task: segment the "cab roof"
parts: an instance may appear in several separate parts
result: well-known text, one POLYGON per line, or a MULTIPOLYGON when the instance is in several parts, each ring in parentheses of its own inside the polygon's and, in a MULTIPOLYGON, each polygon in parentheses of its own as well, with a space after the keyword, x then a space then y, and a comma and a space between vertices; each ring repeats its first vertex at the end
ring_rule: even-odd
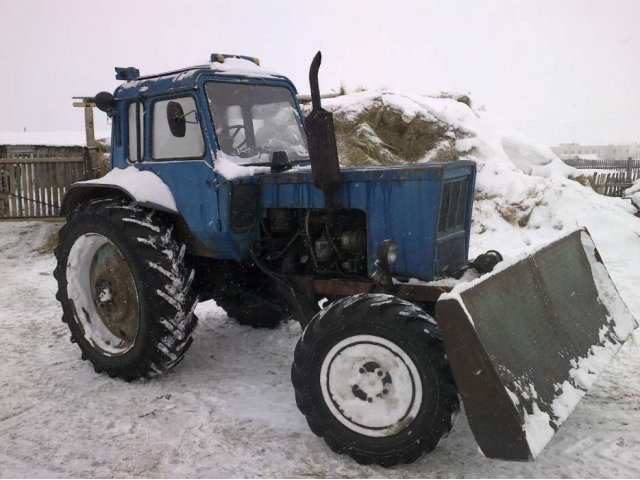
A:
POLYGON ((123 84, 117 88, 114 96, 118 99, 137 97, 141 94, 151 95, 189 90, 194 89, 200 76, 204 75, 230 82, 247 82, 272 84, 285 82, 296 93, 295 85, 285 76, 275 72, 267 70, 259 66, 259 59, 235 55, 217 54, 212 54, 212 61, 208 64, 198 65, 161 73, 141 76, 138 69, 134 67, 116 67, 116 79, 124 80, 123 84))

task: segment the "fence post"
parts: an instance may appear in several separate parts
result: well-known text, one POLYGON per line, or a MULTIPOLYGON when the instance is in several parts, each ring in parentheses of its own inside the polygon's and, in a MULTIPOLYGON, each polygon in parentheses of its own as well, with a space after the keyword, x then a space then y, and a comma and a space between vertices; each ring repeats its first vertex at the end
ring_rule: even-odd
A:
POLYGON ((84 180, 88 180, 93 178, 91 174, 93 171, 92 158, 89 147, 84 147, 83 152, 83 157, 82 157, 84 169, 84 180))
POLYGON ((627 182, 631 183, 632 181, 632 157, 628 157, 627 164, 627 182))

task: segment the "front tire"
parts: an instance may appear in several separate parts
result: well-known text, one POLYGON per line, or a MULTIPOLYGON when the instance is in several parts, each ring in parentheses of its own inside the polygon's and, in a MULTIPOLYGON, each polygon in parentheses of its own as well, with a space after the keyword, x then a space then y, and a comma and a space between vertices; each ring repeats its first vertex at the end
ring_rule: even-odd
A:
POLYGON ((60 232, 60 243, 55 252, 57 263, 54 275, 58 283, 57 298, 63 307, 63 322, 69 326, 72 341, 80 347, 83 359, 89 360, 96 370, 128 381, 163 373, 179 363, 190 346, 197 319, 193 312, 197 303, 197 295, 191 286, 195 271, 188 266, 185 258, 186 246, 176 238, 172 226, 156 212, 136 206, 124 200, 100 199, 86 203, 72 212, 60 232))
POLYGON ((435 448, 441 438, 451 430, 453 417, 459 412, 459 402, 455 385, 446 360, 441 339, 433 319, 416 306, 388 295, 363 294, 338 300, 314 317, 304 331, 296 347, 292 375, 297 404, 313 432, 324 439, 333 451, 349 455, 361 464, 377 464, 387 467, 400 463, 409 463, 435 448))

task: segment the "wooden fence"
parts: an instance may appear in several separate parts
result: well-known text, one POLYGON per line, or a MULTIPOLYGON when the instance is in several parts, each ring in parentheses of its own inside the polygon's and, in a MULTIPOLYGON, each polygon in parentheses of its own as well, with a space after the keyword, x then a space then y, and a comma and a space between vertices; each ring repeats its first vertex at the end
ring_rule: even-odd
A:
POLYGON ((573 159, 566 159, 562 161, 567 164, 578 169, 596 169, 617 170, 640 169, 640 160, 634 160, 630 159, 626 160, 604 160, 582 159, 577 158, 573 159))
POLYGON ((34 218, 59 216, 61 201, 71 183, 87 179, 87 159, 72 157, 59 158, 48 157, 46 158, 0 158, 0 218, 34 218))
POLYGON ((605 160, 583 159, 576 158, 562 160, 567 164, 578 169, 610 170, 606 173, 595 173, 589 178, 592 188, 598 193, 609 196, 620 197, 624 195, 624 191, 640 178, 640 160, 636 159, 618 160, 605 160))
POLYGON ((626 172, 604 173, 594 173, 590 180, 592 188, 598 193, 609 196, 620 197, 624 195, 624 191, 628 188, 631 187, 634 182, 640 179, 640 168, 626 172))

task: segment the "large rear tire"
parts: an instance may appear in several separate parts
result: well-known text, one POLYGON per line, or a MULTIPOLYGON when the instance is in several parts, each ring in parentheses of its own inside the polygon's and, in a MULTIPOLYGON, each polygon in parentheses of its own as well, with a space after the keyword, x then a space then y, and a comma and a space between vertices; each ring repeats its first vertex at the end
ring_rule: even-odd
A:
POLYGON ((124 200, 110 199, 98 199, 84 204, 70 214, 60 232, 60 243, 55 252, 57 263, 54 275, 58 283, 57 298, 62 305, 64 322, 70 327, 72 341, 80 347, 83 359, 89 360, 96 370, 128 381, 163 373, 179 363, 190 346, 197 319, 193 312, 198 300, 192 285, 194 270, 188 266, 185 256, 186 246, 174 236, 173 226, 156 212, 138 207, 124 200))
POLYGON ((333 451, 349 455, 361 464, 378 464, 385 467, 412 462, 436 447, 441 438, 451 430, 453 418, 459 411, 459 402, 454 381, 446 360, 441 339, 433 319, 416 306, 388 295, 363 294, 338 300, 314 317, 304 331, 296 346, 292 375, 297 404, 313 432, 324 439, 333 451))

